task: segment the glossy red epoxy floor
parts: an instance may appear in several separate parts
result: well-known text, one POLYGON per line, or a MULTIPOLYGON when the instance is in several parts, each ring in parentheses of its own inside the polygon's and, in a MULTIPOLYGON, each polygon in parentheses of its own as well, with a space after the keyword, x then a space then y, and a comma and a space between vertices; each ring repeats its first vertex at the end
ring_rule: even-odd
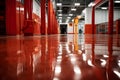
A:
POLYGON ((67 35, 56 35, 44 36, 24 37, 0 37, 0 80, 120 80, 120 35, 115 35, 111 36, 107 35, 93 35, 95 36, 89 35, 77 35, 69 34, 67 35))

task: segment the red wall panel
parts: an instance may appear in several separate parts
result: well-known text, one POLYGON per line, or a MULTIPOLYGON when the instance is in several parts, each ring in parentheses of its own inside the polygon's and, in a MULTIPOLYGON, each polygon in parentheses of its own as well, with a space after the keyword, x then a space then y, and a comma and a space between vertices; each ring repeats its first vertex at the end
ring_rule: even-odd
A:
POLYGON ((92 34, 92 24, 85 24, 85 34, 92 34))
POLYGON ((16 22, 16 0, 6 0, 6 27, 7 35, 17 35, 17 31, 16 22))
MULTIPOLYGON (((16 7, 21 9, 19 10, 18 8, 16 11, 16 16, 17 30, 18 35, 19 34, 23 34, 23 31, 22 31, 25 27, 26 25, 24 21, 27 21, 27 16, 25 15, 24 14, 24 4, 23 6, 20 2, 16 2, 16 7), (22 7, 23 10, 21 10, 22 7), (25 18, 26 20, 24 20, 25 18)), ((30 33, 32 32, 32 34, 39 35, 40 35, 40 30, 41 20, 39 16, 34 13, 32 13, 32 18, 31 16, 32 20, 33 24, 32 23, 32 28, 28 27, 25 31, 25 32, 30 33)))

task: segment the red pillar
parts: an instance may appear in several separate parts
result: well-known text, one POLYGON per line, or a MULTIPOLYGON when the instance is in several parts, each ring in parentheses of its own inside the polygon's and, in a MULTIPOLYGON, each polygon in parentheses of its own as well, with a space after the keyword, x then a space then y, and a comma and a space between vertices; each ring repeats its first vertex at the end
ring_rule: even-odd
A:
POLYGON ((34 30, 33 25, 32 16, 33 4, 33 0, 24 0, 24 26, 22 30, 25 36, 26 35, 33 35, 34 31, 33 33, 34 30))
POLYGON ((16 0, 6 0, 6 29, 7 35, 17 35, 17 31, 16 20, 16 0))
POLYGON ((114 3, 113 0, 109 0, 109 17, 108 28, 108 32, 109 34, 113 34, 113 22, 114 10, 113 11, 114 5, 113 7, 114 3))
POLYGON ((55 18, 53 6, 51 0, 48 0, 48 34, 54 34, 54 16, 55 18))
POLYGON ((45 35, 47 31, 46 26, 46 15, 45 17, 46 13, 46 0, 41 0, 41 34, 44 35, 45 35))
POLYGON ((92 34, 95 34, 95 6, 93 6, 92 9, 92 34))

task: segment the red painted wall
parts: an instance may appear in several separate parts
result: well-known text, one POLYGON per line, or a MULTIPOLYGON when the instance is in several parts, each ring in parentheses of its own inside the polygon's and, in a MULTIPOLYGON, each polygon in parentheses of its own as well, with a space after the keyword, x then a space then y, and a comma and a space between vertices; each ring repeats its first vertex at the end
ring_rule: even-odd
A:
POLYGON ((120 34, 120 20, 117 20, 116 23, 116 34, 120 34))
POLYGON ((92 34, 92 24, 85 24, 85 34, 92 34))
POLYGON ((53 7, 53 5, 51 1, 52 0, 48 0, 48 34, 58 34, 59 29, 57 20, 55 14, 53 7))
MULTIPOLYGON (((32 21, 33 23, 31 27, 33 28, 30 28, 30 27, 25 30, 25 32, 30 33, 32 32, 33 35, 40 35, 40 30, 41 22, 41 18, 37 15, 34 13, 32 13, 32 21)), ((16 20, 17 30, 17 34, 20 34, 18 35, 24 34, 23 28, 24 29, 26 24, 24 20, 24 16, 25 18, 24 14, 24 10, 20 10, 20 11, 18 10, 20 9, 16 10, 16 20)), ((24 5, 19 2, 16 2, 16 8, 21 8, 24 9, 24 5)))
POLYGON ((6 0, 6 29, 7 35, 17 35, 17 31, 16 22, 16 0, 6 0))

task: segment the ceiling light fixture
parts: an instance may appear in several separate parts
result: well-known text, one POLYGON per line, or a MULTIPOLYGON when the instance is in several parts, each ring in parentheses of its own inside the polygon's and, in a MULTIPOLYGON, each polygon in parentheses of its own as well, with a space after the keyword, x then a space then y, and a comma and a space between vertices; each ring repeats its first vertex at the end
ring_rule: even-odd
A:
POLYGON ((59 17, 59 19, 62 19, 62 17, 59 17))
POLYGON ((58 12, 62 12, 62 10, 58 10, 58 12))
POLYGON ((74 5, 76 6, 80 6, 80 3, 75 3, 74 5))
POLYGON ((120 1, 116 0, 117 1, 113 1, 116 3, 120 3, 120 1))
POLYGON ((67 19, 70 19, 72 17, 67 17, 67 19))
POLYGON ((62 3, 57 3, 56 5, 58 6, 62 6, 62 3))
POLYGON ((108 7, 103 7, 100 9, 106 10, 107 8, 108 7))
POLYGON ((76 8, 72 8, 71 11, 76 11, 76 8))
POLYGON ((62 16, 62 14, 58 14, 58 16, 62 16))
POLYGON ((69 16, 73 16, 73 14, 69 14, 69 16))

